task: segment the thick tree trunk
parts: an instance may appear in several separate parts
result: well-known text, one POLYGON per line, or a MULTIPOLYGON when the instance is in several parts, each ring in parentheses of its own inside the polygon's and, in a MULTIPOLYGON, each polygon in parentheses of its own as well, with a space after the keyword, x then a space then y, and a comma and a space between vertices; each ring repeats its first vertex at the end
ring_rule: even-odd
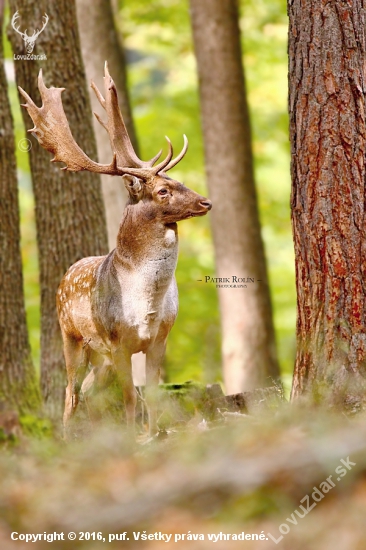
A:
POLYGON ((191 0, 193 34, 198 67, 207 175, 210 197, 213 201, 212 222, 214 243, 216 256, 217 276, 221 278, 254 278, 255 282, 244 288, 219 288, 223 341, 222 348, 224 377, 227 393, 233 393, 272 383, 271 377, 277 378, 279 374, 275 344, 271 305, 264 252, 261 236, 253 169, 250 125, 243 69, 237 4, 236 0, 191 0))
MULTIPOLYGON (((137 142, 130 105, 127 85, 126 64, 124 52, 120 44, 115 26, 111 0, 76 0, 81 47, 88 82, 93 80, 100 90, 104 89, 103 77, 105 61, 108 61, 109 69, 117 88, 120 106, 126 127, 135 149, 138 155, 137 142)), ((107 175, 102 175, 102 190, 106 209, 109 247, 111 251, 116 245, 116 239, 122 214, 127 198, 127 194, 121 178, 113 178, 107 175)), ((109 140, 105 131, 94 116, 94 127, 97 143, 99 161, 108 164, 111 160, 111 150, 109 140)), ((93 91, 89 88, 91 103, 93 111, 100 113, 101 107, 93 91)))
MULTIPOLYGON (((97 174, 86 172, 71 173, 60 170, 60 165, 50 164, 51 155, 40 147, 36 139, 30 136, 31 142, 30 161, 36 206, 36 219, 40 269, 41 303, 41 386, 50 416, 59 416, 64 398, 65 382, 65 372, 61 338, 55 307, 55 296, 58 285, 68 267, 82 257, 107 253, 108 249, 104 207, 100 186, 100 179, 97 174)), ((37 39, 33 54, 37 55, 46 54, 47 61, 15 59, 15 68, 17 82, 40 106, 41 102, 37 86, 37 74, 42 66, 46 85, 67 88, 63 95, 63 104, 73 134, 80 147, 94 160, 97 155, 91 118, 91 112, 80 48, 74 1, 61 0, 56 2, 29 0, 10 0, 11 15, 18 9, 20 15, 19 22, 21 30, 28 29, 28 36, 36 28, 40 27, 43 14, 47 13, 49 17, 48 25, 37 39)), ((9 27, 9 34, 15 55, 25 55, 24 44, 19 34, 9 27)), ((32 128, 31 119, 23 109, 24 122, 27 128, 32 128)))
POLYGON ((290 28, 289 35, 289 103, 292 158, 292 220, 296 259, 296 271, 298 300, 297 339, 298 344, 292 392, 294 398, 312 389, 318 394, 324 386, 345 405, 355 403, 355 385, 365 390, 366 340, 365 314, 366 310, 366 291, 364 283, 366 274, 365 177, 365 38, 364 1, 342 2, 328 2, 324 0, 293 0, 289 5, 290 28))
POLYGON ((20 412, 34 411, 40 407, 40 393, 32 362, 26 323, 23 288, 22 265, 20 249, 20 240, 19 213, 16 166, 13 121, 7 93, 7 85, 4 67, 2 36, 3 24, 3 6, 0 0, 0 156, 0 336, 0 409, 14 409, 20 412))

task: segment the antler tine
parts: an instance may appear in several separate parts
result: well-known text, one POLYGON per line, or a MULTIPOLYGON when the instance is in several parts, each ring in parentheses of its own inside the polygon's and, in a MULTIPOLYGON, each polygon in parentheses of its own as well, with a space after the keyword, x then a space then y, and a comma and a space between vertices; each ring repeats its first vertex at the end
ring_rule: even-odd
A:
POLYGON ((104 127, 107 132, 108 132, 108 128, 106 124, 104 122, 96 112, 93 112, 94 115, 100 124, 104 127))
POLYGON ((27 108, 27 109, 30 107, 36 107, 33 101, 27 93, 19 86, 18 87, 19 93, 26 99, 27 103, 25 104, 21 104, 21 106, 27 108))
POLYGON ((174 159, 169 162, 164 171, 166 172, 171 169, 180 162, 185 155, 188 149, 188 140, 186 135, 184 133, 183 137, 184 141, 184 145, 182 150, 178 156, 174 159))
POLYGON ((148 161, 145 163, 151 167, 153 167, 153 166, 155 163, 160 157, 162 153, 162 148, 153 158, 148 161))
MULTIPOLYGON (((43 73, 42 68, 41 68, 38 75, 38 79, 37 82, 41 97, 41 98, 44 104, 46 99, 46 97, 47 91, 48 93, 51 89, 54 90, 60 90, 60 96, 62 92, 65 91, 65 88, 58 88, 50 87, 52 88, 47 88, 43 80, 43 73)), ((63 110, 62 104, 61 100, 61 106, 63 110)))
POLYGON ((91 81, 91 87, 93 90, 99 102, 104 109, 106 109, 106 104, 105 100, 103 96, 94 82, 95 81, 91 81))
POLYGON ((168 153, 166 157, 162 162, 157 165, 153 167, 152 171, 155 175, 164 170, 164 169, 170 162, 172 158, 173 154, 173 149, 172 144, 170 140, 166 135, 165 138, 167 140, 169 148, 168 153))

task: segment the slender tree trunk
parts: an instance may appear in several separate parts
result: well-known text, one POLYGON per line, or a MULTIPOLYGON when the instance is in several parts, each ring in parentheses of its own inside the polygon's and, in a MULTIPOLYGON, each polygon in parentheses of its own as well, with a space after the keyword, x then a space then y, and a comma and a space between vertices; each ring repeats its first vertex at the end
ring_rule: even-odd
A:
MULTIPOLYGON (((83 58, 88 81, 93 80, 100 90, 104 89, 103 78, 105 61, 108 61, 109 69, 117 88, 120 106, 126 127, 136 152, 138 153, 137 143, 129 99, 127 84, 126 62, 123 48, 120 43, 114 21, 111 0, 76 0, 79 30, 83 58)), ((106 209, 109 247, 111 251, 116 245, 116 239, 122 214, 127 198, 127 194, 121 178, 113 178, 107 175, 102 175, 102 190, 106 209)), ((97 142, 99 161, 103 163, 110 163, 111 153, 109 140, 105 131, 94 116, 94 128, 97 142)), ((93 91, 89 88, 92 110, 100 113, 100 105, 93 91)))
POLYGON ((271 305, 264 252, 261 236, 253 169, 250 123, 246 95, 238 19, 238 9, 236 0, 190 0, 194 42, 198 68, 207 176, 210 195, 213 202, 212 223, 218 278, 253 278, 255 283, 248 283, 247 288, 219 288, 223 340, 222 349, 224 377, 227 392, 232 393, 272 383, 271 377, 278 378, 279 372, 275 344, 271 305))
MULTIPOLYGON (((68 267, 82 257, 107 253, 108 249, 104 207, 98 175, 87 172, 70 173, 60 170, 60 165, 50 164, 51 155, 41 148, 35 138, 29 136, 31 140, 30 161, 36 206, 36 221, 39 252, 41 296, 41 386, 49 414, 58 417, 62 408, 65 386, 65 372, 61 337, 56 313, 55 296, 58 285, 68 267)), ((36 78, 42 66, 46 86, 66 87, 63 97, 64 108, 74 136, 81 148, 92 158, 96 158, 97 154, 91 118, 92 117, 80 49, 75 4, 72 0, 53 2, 30 0, 10 0, 11 16, 18 9, 20 30, 28 29, 28 36, 36 28, 40 28, 44 12, 49 15, 49 23, 37 39, 33 54, 48 56, 46 61, 16 59, 15 64, 17 84, 24 88, 37 103, 41 104, 36 78)), ((9 35, 15 55, 25 55, 25 49, 22 37, 9 27, 9 35)), ((23 115, 26 127, 31 128, 31 119, 23 108, 23 115)))
POLYGON ((314 389, 317 396, 323 387, 344 405, 356 408, 356 385, 365 393, 366 361, 366 328, 365 323, 366 301, 365 277, 366 273, 365 176, 365 34, 364 1, 342 2, 328 2, 324 0, 293 0, 289 5, 290 28, 289 35, 289 103, 292 158, 292 220, 296 260, 296 279, 298 299, 297 338, 297 352, 292 393, 293 398, 314 389))
POLYGON ((40 393, 32 362, 26 322, 23 287, 22 266, 20 247, 19 209, 13 122, 7 91, 7 84, 5 75, 2 37, 3 25, 3 4, 0 0, 0 153, 0 408, 14 409, 20 412, 33 411, 40 407, 40 393))

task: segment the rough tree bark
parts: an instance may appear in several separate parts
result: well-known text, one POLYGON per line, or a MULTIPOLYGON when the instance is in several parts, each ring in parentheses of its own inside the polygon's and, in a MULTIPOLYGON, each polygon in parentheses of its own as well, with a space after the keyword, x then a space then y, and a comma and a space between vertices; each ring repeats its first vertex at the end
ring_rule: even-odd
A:
POLYGON ((312 390, 317 398, 324 388, 338 404, 355 408, 362 397, 357 397, 356 385, 364 392, 366 371, 366 289, 364 284, 366 272, 365 181, 365 34, 364 1, 342 2, 330 2, 323 0, 292 0, 288 7, 290 20, 289 41, 289 103, 292 163, 292 194, 291 199, 293 232, 296 258, 297 310, 297 351, 292 393, 293 399, 312 390))
POLYGON ((273 383, 271 379, 279 376, 272 318, 272 312, 263 245, 261 237, 253 169, 250 123, 246 95, 238 19, 237 0, 190 0, 194 42, 198 67, 206 166, 210 196, 213 202, 212 225, 218 278, 249 277, 256 279, 254 284, 247 284, 248 288, 219 289, 223 340, 222 349, 224 377, 227 393, 233 393, 273 383))
POLYGON ((20 247, 20 228, 15 149, 13 123, 7 92, 7 85, 4 64, 2 35, 3 25, 3 2, 0 0, 0 155, 0 312, 0 409, 12 409, 20 412, 35 411, 40 407, 40 393, 31 357, 26 321, 23 287, 22 266, 20 247))
MULTIPOLYGON (((41 385, 49 415, 58 417, 62 408, 66 383, 62 344, 55 306, 55 296, 58 285, 68 267, 82 257, 107 253, 108 249, 104 207, 98 175, 87 172, 72 173, 60 171, 60 165, 50 164, 51 155, 41 148, 34 137, 29 136, 31 142, 30 161, 36 206, 36 220, 40 270, 41 302, 41 385)), ((9 0, 11 15, 18 9, 20 16, 19 22, 21 30, 28 29, 28 35, 41 24, 43 14, 47 13, 49 17, 48 25, 37 39, 33 54, 37 55, 46 54, 46 61, 15 59, 16 83, 27 91, 37 104, 41 104, 37 83, 38 68, 42 67, 46 86, 66 87, 63 97, 64 108, 76 141, 91 158, 95 159, 97 154, 91 118, 92 117, 80 49, 75 5, 73 1, 61 0, 53 3, 42 0, 9 0)), ((25 55, 24 44, 19 34, 9 27, 9 35, 15 55, 25 55)), ((31 128, 31 119, 23 108, 25 127, 31 128)))
MULTIPOLYGON (((126 62, 123 48, 119 40, 114 20, 111 0, 76 0, 78 22, 82 52, 88 83, 93 80, 99 89, 103 90, 104 61, 108 61, 109 69, 117 88, 120 106, 124 121, 135 150, 138 154, 137 142, 130 104, 127 83, 126 62)), ((102 189, 106 210, 109 247, 111 251, 116 245, 116 239, 122 214, 127 198, 125 187, 120 178, 113 178, 107 175, 102 175, 102 189)), ((103 163, 110 163, 111 153, 109 140, 105 131, 94 116, 94 127, 98 151, 99 161, 103 163)), ((100 105, 93 91, 89 88, 92 110, 100 113, 100 105)))

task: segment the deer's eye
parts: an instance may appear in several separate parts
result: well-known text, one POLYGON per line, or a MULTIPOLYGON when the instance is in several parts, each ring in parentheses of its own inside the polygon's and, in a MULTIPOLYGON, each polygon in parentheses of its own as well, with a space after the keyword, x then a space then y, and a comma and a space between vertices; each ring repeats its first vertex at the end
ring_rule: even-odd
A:
POLYGON ((163 195, 167 195, 168 191, 169 190, 162 188, 164 189, 160 189, 158 192, 158 195, 165 196, 163 195))

